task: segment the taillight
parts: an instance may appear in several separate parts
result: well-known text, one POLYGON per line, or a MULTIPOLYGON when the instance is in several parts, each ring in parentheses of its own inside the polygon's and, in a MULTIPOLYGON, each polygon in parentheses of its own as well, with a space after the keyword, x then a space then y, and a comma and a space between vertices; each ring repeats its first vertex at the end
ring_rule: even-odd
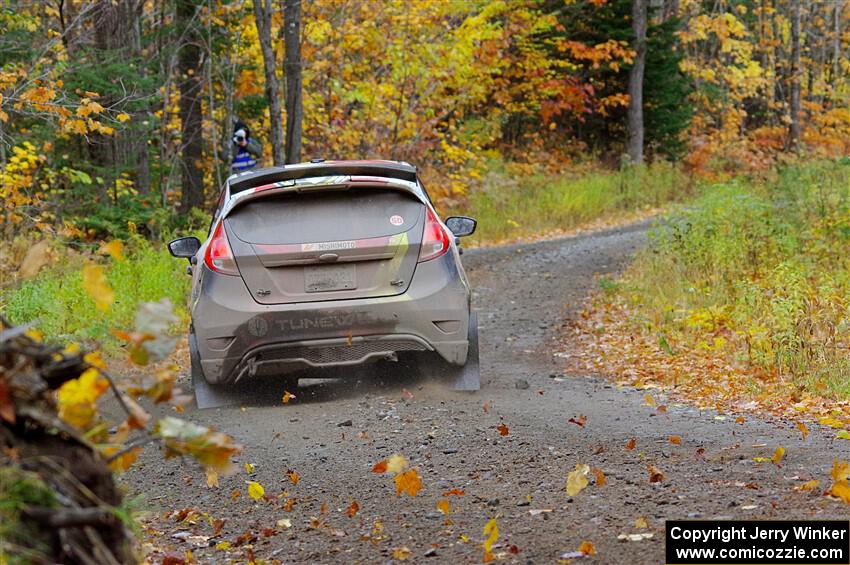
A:
POLYGON ((426 208, 426 220, 424 230, 423 239, 420 252, 419 262, 425 262, 439 257, 445 254, 449 250, 450 241, 447 233, 442 227, 434 214, 430 208, 426 208))
POLYGON ((219 221, 214 231, 211 239, 206 249, 204 259, 206 266, 213 271, 220 274, 231 275, 238 275, 238 269, 226 236, 223 227, 223 221, 219 221))

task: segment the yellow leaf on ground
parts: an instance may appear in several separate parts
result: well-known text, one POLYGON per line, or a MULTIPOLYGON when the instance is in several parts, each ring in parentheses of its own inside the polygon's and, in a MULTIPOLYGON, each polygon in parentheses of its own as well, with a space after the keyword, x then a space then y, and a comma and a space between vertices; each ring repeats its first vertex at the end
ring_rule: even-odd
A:
POLYGON ((819 486, 819 480, 811 480, 801 484, 793 488, 796 490, 801 491, 811 491, 815 489, 819 486))
POLYGON ((576 464, 576 468, 568 474, 566 485, 566 491, 569 496, 575 496, 589 485, 589 481, 587 476, 590 471, 590 467, 585 464, 576 464))
POLYGON ((631 450, 635 448, 636 446, 636 438, 631 438, 627 443, 625 447, 626 449, 631 450))
POLYGON ((831 472, 831 476, 834 482, 838 482, 843 480, 847 480, 850 475, 850 465, 846 462, 835 459, 833 465, 831 472))
POLYGON ((292 399, 296 398, 296 396, 288 391, 285 390, 284 394, 282 398, 282 402, 287 405, 292 399))
POLYGON ((403 492, 414 498, 422 487, 421 479, 415 469, 411 469, 399 474, 394 479, 396 484, 397 496, 400 496, 403 492))
POLYGON ((833 484, 831 489, 830 494, 841 499, 846 503, 850 503, 850 486, 848 486, 847 480, 842 480, 833 484))
POLYGON ((264 489, 261 484, 255 481, 248 481, 248 493, 251 498, 255 500, 259 500, 263 498, 265 493, 264 489))
POLYGON ((250 463, 245 463, 244 462, 243 467, 248 475, 253 474, 255 470, 255 465, 250 463))
POLYGON ((436 507, 442 514, 447 515, 450 513, 450 505, 448 499, 441 499, 436 502, 436 507))
POLYGON ((784 458, 785 454, 785 449, 782 447, 778 447, 775 451, 774 455, 772 456, 771 461, 775 464, 777 464, 784 458))
POLYGON ((402 455, 396 454, 389 457, 386 461, 386 471, 391 473, 398 474, 405 470, 408 465, 408 460, 402 455))
POLYGON ((655 399, 648 393, 644 395, 644 401, 645 405, 650 406, 655 406, 656 404, 655 399))
POLYGON ((648 522, 646 517, 642 516, 640 516, 635 520, 635 524, 634 525, 636 529, 644 529, 648 528, 648 522))
POLYGON ((350 505, 348 507, 346 511, 346 513, 349 517, 353 517, 358 513, 359 509, 359 505, 356 501, 352 501, 350 505))
POLYGON ((846 430, 839 430, 836 435, 836 438, 850 440, 850 433, 846 430))
POLYGON ((116 298, 114 292, 107 282, 103 267, 96 265, 86 265, 82 271, 82 286, 85 291, 95 302, 96 308, 102 311, 107 311, 116 298))
POLYGON ((483 542, 484 554, 484 562, 492 561, 493 557, 491 552, 493 544, 497 541, 499 534, 498 526, 495 517, 487 522, 483 530, 483 535, 487 536, 483 542))
POLYGON ((290 481, 293 485, 297 485, 300 479, 300 475, 296 472, 293 470, 288 470, 286 474, 286 475, 290 481))
POLYGON ((410 557, 411 553, 410 549, 405 546, 403 547, 394 549, 392 554, 393 558, 399 561, 405 561, 410 557))
POLYGON ((668 437, 669 442, 673 444, 680 445, 681 443, 681 437, 677 435, 672 435, 668 437))
POLYGON ((209 488, 219 488, 219 476, 217 472, 213 469, 208 468, 206 471, 206 483, 209 488))
POLYGON ((802 435, 804 440, 806 439, 809 434, 809 431, 807 427, 804 423, 800 422, 799 421, 796 425, 797 427, 800 431, 802 435))
POLYGON ((585 555, 594 555, 597 553, 594 546, 592 542, 585 540, 581 544, 577 550, 585 555))

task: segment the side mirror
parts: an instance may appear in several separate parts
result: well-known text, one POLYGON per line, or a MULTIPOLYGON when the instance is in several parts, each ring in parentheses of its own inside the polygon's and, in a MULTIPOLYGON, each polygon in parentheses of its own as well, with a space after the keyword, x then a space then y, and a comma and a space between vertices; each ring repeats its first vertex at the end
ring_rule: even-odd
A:
POLYGON ((465 237, 473 234, 476 228, 477 224, 476 220, 472 218, 463 216, 454 216, 446 219, 445 224, 456 237, 465 237))
POLYGON ((168 248, 172 256, 180 258, 185 258, 190 259, 196 255, 201 246, 200 240, 196 237, 191 236, 175 239, 168 243, 168 248))

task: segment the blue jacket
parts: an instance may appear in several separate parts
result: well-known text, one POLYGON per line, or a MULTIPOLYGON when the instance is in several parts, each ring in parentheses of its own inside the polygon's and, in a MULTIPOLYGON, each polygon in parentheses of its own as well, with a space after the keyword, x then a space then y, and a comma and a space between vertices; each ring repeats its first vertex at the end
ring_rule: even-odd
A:
POLYGON ((236 173, 245 171, 253 168, 257 166, 257 160, 262 157, 262 148, 258 142, 248 137, 246 146, 240 146, 234 142, 232 156, 232 172, 236 173))

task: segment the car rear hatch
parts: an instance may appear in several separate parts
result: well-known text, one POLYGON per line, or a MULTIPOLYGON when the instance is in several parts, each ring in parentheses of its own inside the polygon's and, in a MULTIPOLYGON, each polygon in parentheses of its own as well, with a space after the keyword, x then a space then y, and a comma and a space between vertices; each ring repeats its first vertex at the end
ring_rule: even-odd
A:
POLYGON ((420 251, 426 208, 414 195, 398 190, 359 186, 349 189, 283 193, 255 199, 234 210, 223 222, 240 273, 257 302, 263 304, 278 304, 392 296, 406 292, 414 272, 420 251))

